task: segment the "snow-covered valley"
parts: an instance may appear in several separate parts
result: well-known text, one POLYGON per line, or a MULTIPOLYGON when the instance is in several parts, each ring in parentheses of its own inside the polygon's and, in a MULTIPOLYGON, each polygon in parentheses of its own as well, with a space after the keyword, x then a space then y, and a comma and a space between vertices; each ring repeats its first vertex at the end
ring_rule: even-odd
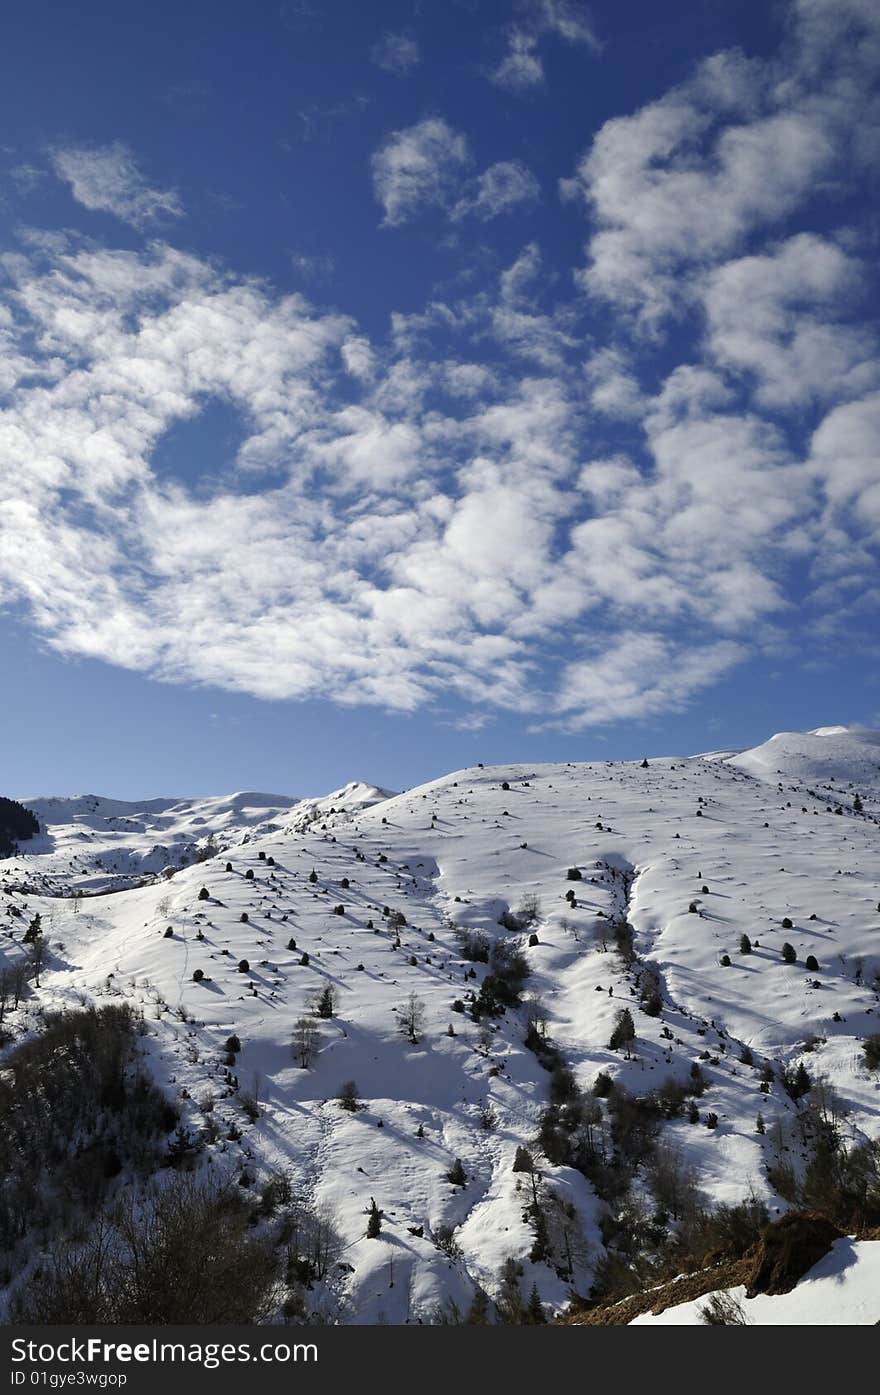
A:
MULTIPOLYGON (((0 865, 0 955, 13 962, 36 915, 48 949, 39 985, 5 1021, 17 1038, 34 1028, 41 1010, 125 1000, 143 1013, 150 1069, 180 1106, 193 1138, 209 1126, 205 1154, 253 1187, 275 1171, 290 1174, 296 1194, 329 1208, 344 1240, 344 1255, 309 1299, 331 1321, 425 1323, 446 1304, 467 1311, 477 1284, 494 1298, 506 1259, 520 1263, 523 1294, 536 1290, 547 1311, 562 1312, 573 1294, 588 1295, 606 1245, 608 1204, 582 1169, 542 1158, 539 1169, 556 1217, 545 1258, 535 1258, 529 1177, 514 1168, 518 1146, 534 1147, 549 1099, 547 1041, 590 1099, 600 1072, 638 1099, 672 1079, 691 1095, 690 1111, 671 1111, 659 1134, 711 1204, 763 1200, 772 1219, 787 1208, 771 1179, 783 1158, 797 1175, 806 1158, 795 1129, 800 1106, 781 1076, 803 1062, 812 1081, 828 1081, 847 1137, 854 1143, 880 1135, 880 1072, 867 1069, 861 1042, 880 1030, 880 732, 826 728, 777 736, 753 751, 619 762, 470 767, 398 795, 357 782, 316 801, 265 794, 127 804, 95 798, 27 800, 42 830, 0 865), (529 967, 518 1003, 494 1016, 471 1011, 490 966, 472 950, 518 940, 529 967), (636 1039, 615 1050, 608 1045, 624 1008, 632 1015, 636 1039), (379 1239, 366 1237, 367 1213, 373 1198, 383 1216, 379 1239), (360 1108, 343 1108, 338 1093, 354 1081, 360 1108), (316 1000, 330 988, 333 1015, 316 1015, 316 1000), (241 1042, 231 1066, 225 1044, 234 1034, 241 1042), (447 1179, 459 1159, 464 1182, 447 1179)), ((634 1192, 649 1194, 636 1168, 634 1192)))

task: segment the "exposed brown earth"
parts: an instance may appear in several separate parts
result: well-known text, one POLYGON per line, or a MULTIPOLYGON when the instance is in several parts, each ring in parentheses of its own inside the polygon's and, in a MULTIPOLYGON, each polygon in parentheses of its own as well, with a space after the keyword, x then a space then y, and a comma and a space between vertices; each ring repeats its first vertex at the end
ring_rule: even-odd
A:
MULTIPOLYGON (((744 1285, 749 1298, 761 1293, 773 1295, 788 1293, 844 1233, 818 1213, 792 1211, 768 1226, 755 1246, 748 1254, 738 1259, 722 1261, 617 1301, 571 1311, 559 1320, 566 1325, 626 1325, 642 1314, 663 1312, 666 1308, 692 1301, 714 1291, 744 1285)), ((856 1238, 880 1241, 880 1228, 860 1233, 856 1238)))
POLYGON ((728 1288, 748 1282, 754 1270, 754 1257, 747 1257, 742 1259, 724 1262, 684 1276, 611 1304, 603 1304, 593 1308, 568 1314, 561 1321, 566 1324, 583 1325, 626 1325, 643 1313, 659 1313, 672 1306, 691 1301, 717 1289, 728 1288))

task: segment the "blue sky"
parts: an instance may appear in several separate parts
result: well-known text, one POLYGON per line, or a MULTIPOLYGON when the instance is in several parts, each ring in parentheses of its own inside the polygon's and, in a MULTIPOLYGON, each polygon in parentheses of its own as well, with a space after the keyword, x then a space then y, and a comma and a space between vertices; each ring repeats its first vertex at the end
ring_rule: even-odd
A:
POLYGON ((407 0, 69 6, 35 1, 8 9, 0 65, 0 641, 5 662, 0 784, 11 795, 94 790, 123 797, 250 788, 312 794, 357 777, 400 788, 472 761, 608 758, 753 744, 777 729, 880 720, 877 680, 880 390, 877 307, 880 16, 872 0, 696 0, 664 6, 633 0, 407 0))

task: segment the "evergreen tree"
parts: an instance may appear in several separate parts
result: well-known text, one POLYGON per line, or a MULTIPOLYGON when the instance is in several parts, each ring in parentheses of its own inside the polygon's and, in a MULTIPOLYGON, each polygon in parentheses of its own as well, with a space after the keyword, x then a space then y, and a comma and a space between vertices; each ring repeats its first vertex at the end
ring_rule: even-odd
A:
POLYGON ((537 1285, 533 1284, 526 1307, 524 1317, 524 1321, 531 1325, 536 1325, 546 1323, 546 1316, 538 1294, 537 1285))
POLYGON ((618 1050, 622 1046, 628 1047, 629 1043, 633 1041, 636 1035, 632 1016, 628 1008, 624 1008, 619 1010, 616 1016, 614 1029, 609 1042, 610 1049, 618 1050))
POLYGON ((371 1197, 371 1202, 366 1234, 368 1238, 376 1238, 380 1236, 381 1232, 381 1213, 378 1208, 374 1198, 371 1197))
POLYGON ((475 1291, 473 1299, 465 1319, 466 1325, 486 1326, 489 1322, 489 1297, 483 1289, 478 1287, 475 1291))
POLYGON ((41 916, 38 912, 31 921, 21 943, 28 944, 34 942, 41 934, 41 916))
POLYGON ((525 1172, 530 1173, 533 1169, 533 1161, 528 1149, 522 1145, 517 1145, 513 1167, 513 1172, 525 1172))

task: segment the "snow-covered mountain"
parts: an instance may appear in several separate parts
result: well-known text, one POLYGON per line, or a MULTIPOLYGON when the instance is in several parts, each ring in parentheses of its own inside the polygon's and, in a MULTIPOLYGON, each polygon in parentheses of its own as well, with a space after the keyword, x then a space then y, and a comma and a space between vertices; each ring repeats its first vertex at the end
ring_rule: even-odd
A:
POLYGON ((287 1170, 300 1194, 331 1206, 346 1243, 344 1259, 316 1299, 351 1322, 420 1322, 449 1301, 466 1310, 477 1283, 495 1295, 505 1259, 522 1264, 521 1287, 561 1311, 573 1291, 587 1295, 606 1242, 608 1203, 578 1167, 543 1161, 540 1172, 565 1223, 565 1255, 536 1260, 525 1176, 513 1168, 518 1145, 533 1145, 548 1103, 550 1058, 526 1044, 531 1021, 588 1094, 603 1071, 638 1099, 670 1079, 689 1089, 697 1067, 706 1091, 662 1125, 662 1139, 693 1169, 708 1200, 732 1204, 752 1193, 776 1216, 787 1207, 767 1176, 799 1105, 783 1087, 779 1070, 805 1061, 812 1079, 826 1077, 841 1101, 851 1139, 880 1134, 880 1074, 866 1070, 860 1042, 880 1029, 880 861, 880 732, 825 728, 776 736, 753 751, 647 760, 467 768, 398 795, 357 782, 312 801, 250 794, 218 799, 129 804, 93 798, 27 800, 45 832, 0 865, 0 953, 17 953, 24 926, 38 913, 52 953, 35 998, 45 1007, 125 999, 144 1012, 151 1065, 198 1130, 209 1112, 243 1136, 208 1145, 239 1171, 287 1170), (488 943, 520 939, 529 970, 523 1005, 475 1022, 469 1008, 490 967, 466 954, 483 935, 488 943), (333 1017, 316 1019, 319 1047, 307 1067, 290 1050, 297 1024, 328 986, 337 1000, 333 1017), (637 1032, 631 1050, 610 1049, 611 1032, 625 1007, 637 1032), (371 1197, 384 1213, 381 1240, 364 1238, 371 1197), (355 1081, 362 1108, 344 1110, 336 1097, 344 1081, 355 1081), (260 1117, 248 1123, 239 1107, 242 1090, 256 1096, 260 1117), (225 1063, 223 1043, 234 1033, 241 1039, 233 1073, 225 1063), (421 1020, 410 1034, 400 1029, 412 994, 421 1020), (456 1187, 446 1175, 459 1158, 467 1181, 456 1187))
POLYGON ((121 890, 286 827, 301 827, 332 814, 368 807, 391 793, 356 781, 322 798, 304 799, 258 792, 240 792, 226 796, 196 799, 154 799, 138 802, 112 800, 93 795, 28 799, 24 801, 40 822, 41 834, 22 848, 23 857, 7 860, 2 868, 8 880, 18 878, 33 888, 57 895, 77 889, 92 892, 121 890))
POLYGON ((867 729, 830 726, 803 733, 792 732, 778 733, 760 746, 731 756, 727 762, 756 777, 769 780, 783 778, 845 792, 865 786, 876 790, 880 783, 880 732, 867 729))

